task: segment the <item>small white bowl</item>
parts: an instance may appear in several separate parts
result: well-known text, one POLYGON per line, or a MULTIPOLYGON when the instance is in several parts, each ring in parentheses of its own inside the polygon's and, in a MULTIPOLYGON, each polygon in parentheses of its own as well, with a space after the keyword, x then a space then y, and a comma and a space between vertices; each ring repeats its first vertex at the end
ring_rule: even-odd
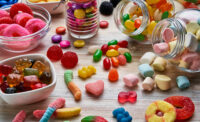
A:
POLYGON ((65 10, 65 3, 61 3, 57 9, 53 10, 53 8, 54 8, 58 5, 60 1, 56 2, 51 2, 37 3, 33 3, 28 0, 26 0, 26 3, 32 5, 36 5, 46 8, 44 9, 48 9, 46 10, 51 14, 60 14, 64 12, 65 10))
POLYGON ((8 65, 13 66, 16 60, 22 58, 34 59, 39 60, 43 62, 47 65, 49 65, 52 76, 52 83, 42 88, 41 88, 34 90, 27 91, 18 93, 10 94, 3 93, 1 89, 0 91, 0 95, 3 100, 7 103, 13 105, 20 105, 31 104, 42 100, 47 98, 52 92, 54 89, 56 85, 56 75, 54 67, 50 60, 44 55, 38 54, 31 54, 29 55, 22 55, 14 57, 1 61, 0 60, 0 64, 4 64, 8 65))

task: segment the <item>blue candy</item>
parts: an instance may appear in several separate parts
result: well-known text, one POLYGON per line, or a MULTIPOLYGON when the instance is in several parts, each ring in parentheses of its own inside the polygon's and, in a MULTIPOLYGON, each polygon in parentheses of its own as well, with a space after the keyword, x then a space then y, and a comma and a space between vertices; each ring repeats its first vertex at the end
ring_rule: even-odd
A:
POLYGON ((140 73, 145 77, 152 77, 154 75, 154 71, 152 67, 148 64, 141 64, 138 69, 139 69, 140 73))
POLYGON ((184 89, 189 87, 190 86, 190 82, 188 78, 184 76, 178 76, 176 79, 177 84, 180 89, 184 89))
POLYGON ((122 118, 120 122, 131 122, 132 120, 132 118, 133 117, 129 116, 125 118, 122 118))
POLYGON ((118 114, 117 117, 117 121, 121 121, 122 118, 125 118, 124 114, 118 114))
POLYGON ((129 116, 129 112, 125 111, 124 114, 125 117, 128 117, 129 116))
POLYGON ((132 117, 128 114, 130 113, 124 110, 126 109, 122 108, 118 108, 114 110, 113 111, 113 115, 117 120, 117 122, 131 122, 132 121, 132 117))
POLYGON ((7 8, 11 6, 8 6, 14 4, 18 2, 18 0, 0 0, 0 7, 3 8, 7 8))
POLYGON ((118 108, 113 111, 113 116, 116 117, 118 117, 116 116, 120 113, 124 113, 125 111, 125 109, 123 108, 118 108))

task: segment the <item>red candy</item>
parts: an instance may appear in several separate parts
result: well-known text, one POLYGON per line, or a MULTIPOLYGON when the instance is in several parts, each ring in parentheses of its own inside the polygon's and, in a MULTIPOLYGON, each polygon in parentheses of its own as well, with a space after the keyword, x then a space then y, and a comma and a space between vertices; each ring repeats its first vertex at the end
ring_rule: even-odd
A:
POLYGON ((123 48, 127 48, 128 46, 128 42, 129 41, 123 40, 118 42, 118 46, 119 46, 123 48))
POLYGON ((106 44, 102 45, 101 49, 103 53, 103 54, 107 54, 106 53, 108 50, 108 46, 109 45, 106 44))
POLYGON ((23 83, 24 87, 31 87, 31 85, 34 85, 40 82, 40 81, 36 75, 31 75, 27 76, 24 76, 24 85, 23 83))
POLYGON ((111 64, 110 59, 106 57, 103 61, 103 65, 105 70, 109 70, 111 66, 111 64))
POLYGON ((115 82, 119 79, 119 75, 117 69, 113 69, 115 68, 111 69, 108 75, 108 77, 109 81, 114 82, 115 82))
POLYGON ((139 28, 142 22, 140 19, 135 19, 134 23, 135 22, 134 24, 137 29, 139 28))
POLYGON ((9 17, 3 17, 1 18, 0 19, 0 24, 12 24, 13 22, 13 20, 9 17))
POLYGON ((32 11, 30 7, 23 3, 17 3, 13 5, 12 6, 10 9, 10 15, 12 18, 16 15, 17 15, 19 11, 21 11, 27 13, 31 15, 33 15, 32 11))
POLYGON ((118 102, 122 104, 127 102, 134 103, 137 101, 137 93, 134 91, 131 91, 127 92, 120 92, 118 95, 118 102))
POLYGON ((61 57, 61 61, 62 65, 66 68, 70 68, 69 69, 73 68, 77 65, 78 61, 78 57, 76 53, 74 52, 69 51, 65 53, 64 54, 62 58, 61 57))
POLYGON ((120 66, 121 65, 125 65, 127 61, 125 56, 123 55, 119 55, 118 58, 120 66))
POLYGON ((61 59, 63 55, 63 51, 62 50, 59 46, 55 45, 53 46, 52 46, 48 49, 47 53, 47 57, 52 60, 55 61, 57 61, 61 59))
POLYGON ((46 86, 46 84, 39 83, 35 83, 37 84, 31 85, 31 88, 32 90, 41 88, 46 86))
POLYGON ((117 45, 110 45, 108 48, 108 50, 115 49, 113 50, 118 50, 119 46, 117 45))
POLYGON ((109 24, 107 21, 100 21, 100 28, 107 28, 109 24))
POLYGON ((176 118, 178 120, 184 120, 190 118, 193 114, 195 110, 195 106, 191 99, 189 97, 181 96, 173 96, 166 98, 165 101, 171 104, 175 107, 176 107, 176 115, 177 113, 176 118))
POLYGON ((13 70, 13 68, 11 66, 5 65, 0 64, 0 74, 2 74, 6 76, 12 72, 13 70))
POLYGON ((26 24, 28 20, 33 19, 33 16, 27 13, 21 13, 17 14, 14 18, 14 21, 18 24, 24 27, 25 27, 26 24))
POLYGON ((112 57, 111 60, 113 68, 114 67, 118 67, 119 65, 119 61, 117 57, 112 57))
POLYGON ((66 30, 66 28, 61 26, 56 28, 56 33, 61 35, 64 34, 65 34, 66 30))
POLYGON ((18 113, 17 114, 13 120, 11 121, 14 122, 24 122, 26 118, 26 112, 22 110, 18 113))
POLYGON ((4 83, 0 84, 0 87, 3 92, 7 91, 5 90, 9 87, 7 83, 8 82, 3 82, 4 83))

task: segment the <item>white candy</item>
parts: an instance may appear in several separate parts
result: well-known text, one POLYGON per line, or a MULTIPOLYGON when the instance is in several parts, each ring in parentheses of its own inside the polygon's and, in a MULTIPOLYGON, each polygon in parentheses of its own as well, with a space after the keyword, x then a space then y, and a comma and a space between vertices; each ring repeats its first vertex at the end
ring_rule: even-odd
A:
POLYGON ((191 51, 195 52, 197 50, 198 46, 198 41, 194 34, 193 34, 190 32, 188 32, 185 37, 185 44, 184 44, 186 48, 187 48, 191 51))
POLYGON ((155 85, 155 81, 151 78, 150 77, 146 77, 142 84, 142 88, 145 90, 150 91, 152 91, 155 85))
POLYGON ((152 52, 146 52, 140 59, 140 63, 145 64, 146 63, 147 64, 151 64, 156 57, 156 55, 152 52))
POLYGON ((186 27, 187 32, 190 32, 194 34, 196 33, 199 28, 200 30, 200 27, 198 23, 191 22, 187 24, 186 27))
POLYGON ((97 49, 101 49, 101 47, 97 45, 92 45, 94 46, 89 46, 88 49, 88 53, 90 54, 94 54, 97 49))
POLYGON ((155 81, 157 85, 157 87, 161 89, 162 90, 167 90, 171 88, 171 78, 165 75, 156 75, 155 77, 155 81))
POLYGON ((156 9, 155 13, 154 11, 154 20, 157 21, 161 20, 162 18, 162 13, 159 9, 156 9))
POLYGON ((118 49, 119 54, 123 55, 125 52, 129 52, 130 54, 130 50, 127 48, 118 48, 118 49))
POLYGON ((135 21, 136 18, 137 20, 137 15, 133 15, 131 19, 131 20, 135 21))

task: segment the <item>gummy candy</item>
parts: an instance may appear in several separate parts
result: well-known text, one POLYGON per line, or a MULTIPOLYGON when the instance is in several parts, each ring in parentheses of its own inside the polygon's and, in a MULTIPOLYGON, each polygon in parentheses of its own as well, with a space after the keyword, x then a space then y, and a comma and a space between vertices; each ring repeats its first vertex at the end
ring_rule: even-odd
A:
POLYGON ((55 45, 54 45, 50 47, 47 52, 47 57, 52 60, 57 61, 61 59, 63 55, 63 51, 62 50, 59 46, 55 45))
POLYGON ((39 78, 35 75, 31 75, 29 76, 25 76, 24 78, 24 82, 23 86, 26 87, 30 87, 30 86, 40 82, 39 78))
POLYGON ((93 61, 97 62, 101 60, 102 55, 102 51, 99 49, 97 49, 93 56, 93 61))
POLYGON ((21 13, 17 14, 14 18, 14 21, 18 24, 24 27, 25 27, 26 24, 28 20, 33 19, 33 16, 27 13, 21 13))
POLYGON ((118 80, 119 76, 117 69, 111 69, 109 73, 108 78, 111 82, 116 82, 118 80))
POLYGON ((1 18, 0 19, 0 24, 12 24, 13 22, 13 20, 9 17, 3 17, 1 18))
POLYGON ((24 76, 34 75, 39 76, 39 72, 38 69, 30 68, 25 68, 23 74, 24 72, 24 76))
POLYGON ((21 11, 27 13, 31 15, 33 15, 32 11, 30 7, 23 3, 17 3, 13 5, 12 6, 10 9, 10 15, 12 18, 16 15, 17 15, 19 11, 21 11))
POLYGON ((106 53, 108 50, 108 46, 109 45, 106 44, 102 45, 101 49, 103 53, 103 54, 107 54, 106 53))
POLYGON ((127 92, 120 92, 118 95, 118 99, 119 103, 123 104, 127 102, 134 103, 136 102, 137 98, 137 93, 134 91, 131 91, 127 92))
POLYGON ((109 70, 111 66, 111 64, 110 59, 106 57, 103 61, 103 65, 105 70, 109 70))
POLYGON ((13 68, 12 67, 8 65, 4 65, 0 64, 0 74, 2 74, 6 76, 12 72, 13 70, 13 68))
POLYGON ((113 68, 114 67, 118 67, 119 65, 119 61, 117 57, 112 57, 111 60, 113 68))
POLYGON ((135 19, 134 24, 134 26, 138 29, 140 26, 142 22, 140 19, 135 19))
POLYGON ((51 73, 47 72, 43 72, 40 77, 40 80, 42 83, 49 84, 51 83, 51 79, 52 77, 51 73))
POLYGON ((171 104, 175 107, 177 107, 176 110, 176 119, 179 120, 185 120, 191 117, 193 114, 195 110, 195 106, 193 102, 189 97, 181 96, 172 96, 167 98, 166 97, 165 101, 171 104))
POLYGON ((46 65, 40 61, 36 61, 33 65, 32 68, 38 69, 39 73, 40 76, 45 70, 46 69, 46 65))
POLYGON ((7 82, 10 87, 14 87, 20 84, 20 82, 24 81, 23 80, 23 76, 18 74, 9 74, 7 77, 7 82))
POLYGON ((20 72, 24 72, 22 71, 26 68, 30 68, 28 67, 32 66, 32 62, 30 60, 26 59, 19 59, 15 61, 15 63, 16 69, 20 72))
POLYGON ((81 118, 81 122, 109 122, 107 120, 100 116, 87 116, 82 119, 81 118))
POLYGON ((26 117, 26 112, 22 110, 18 113, 17 114, 13 120, 11 121, 14 122, 21 122, 25 121, 26 117))
POLYGON ((67 53, 66 51, 61 59, 61 62, 64 67, 67 68, 73 68, 77 65, 78 61, 78 57, 76 53, 74 52, 68 51, 67 53))
MULTIPOLYGON (((12 24, 8 26, 8 27, 4 29, 4 31, 2 35, 4 36, 11 37, 16 37, 29 35, 30 33, 27 29, 17 24, 12 24)), ((26 42, 27 43, 29 44, 30 43, 26 42)))
POLYGON ((132 121, 132 117, 128 114, 130 113, 124 110, 126 109, 122 108, 118 108, 114 110, 113 109, 113 113, 112 111, 114 117, 116 118, 118 122, 131 122, 132 121))
POLYGON ((91 76, 96 73, 96 68, 93 66, 91 65, 87 67, 82 67, 82 69, 79 69, 78 72, 79 77, 83 78, 84 79, 85 79, 91 76))
POLYGON ((128 20, 126 21, 125 21, 124 25, 128 30, 133 31, 135 30, 135 23, 133 21, 129 20, 128 20))
POLYGON ((34 33, 40 30, 46 26, 46 24, 43 20, 36 18, 32 18, 34 19, 29 19, 26 24, 25 27, 30 33, 34 33))
POLYGON ((91 83, 87 83, 85 86, 86 91, 96 96, 100 96, 103 92, 104 88, 104 82, 102 80, 98 80, 98 81, 91 83))

